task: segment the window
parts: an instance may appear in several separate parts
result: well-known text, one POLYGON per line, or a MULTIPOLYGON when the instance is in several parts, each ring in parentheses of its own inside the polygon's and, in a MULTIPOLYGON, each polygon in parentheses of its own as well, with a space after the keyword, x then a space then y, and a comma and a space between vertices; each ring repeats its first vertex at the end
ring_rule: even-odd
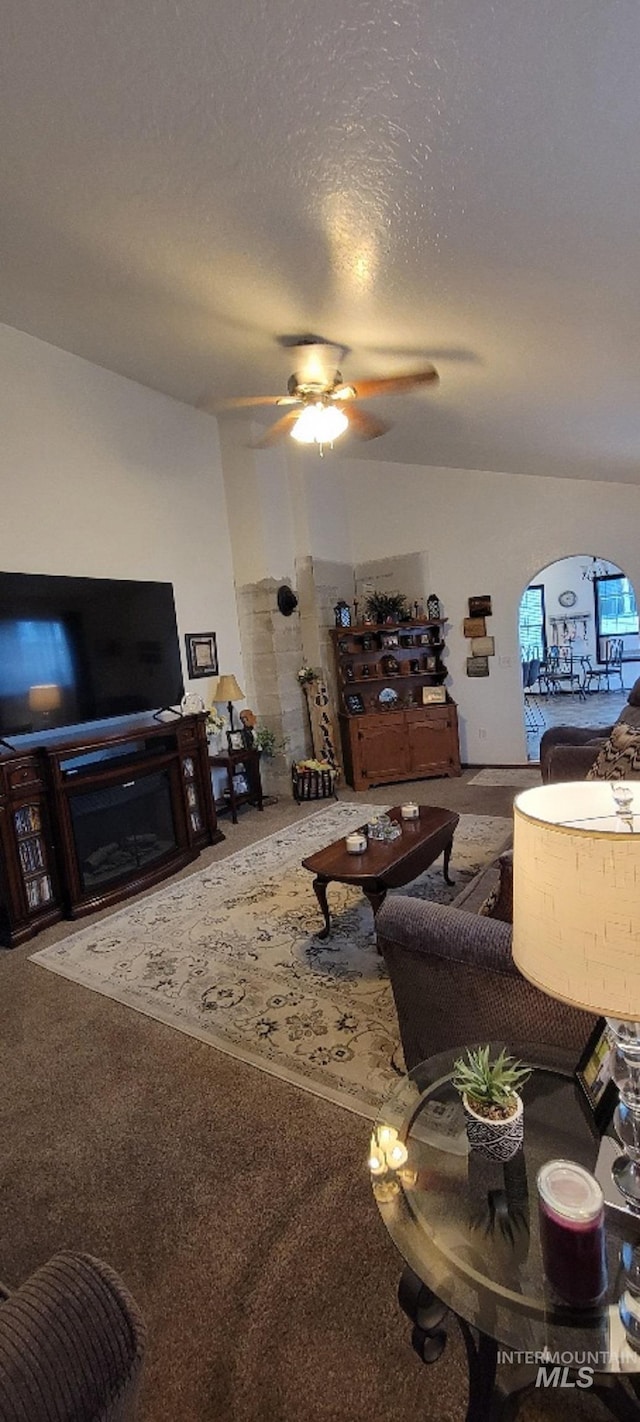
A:
POLYGON ((634 590, 628 579, 621 574, 607 574, 594 579, 595 610, 597 642, 601 661, 604 654, 604 642, 611 637, 623 637, 623 657, 637 656, 639 641, 639 620, 634 590))
POLYGON ((519 642, 522 661, 544 660, 546 652, 545 610, 543 585, 530 585, 525 591, 521 600, 519 615, 519 642))

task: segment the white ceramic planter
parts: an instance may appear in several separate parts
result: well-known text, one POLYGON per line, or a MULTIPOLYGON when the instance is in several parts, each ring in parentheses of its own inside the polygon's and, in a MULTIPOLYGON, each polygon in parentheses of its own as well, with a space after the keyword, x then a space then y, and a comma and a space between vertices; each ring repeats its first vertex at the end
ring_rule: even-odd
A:
POLYGON ((500 1161, 506 1161, 513 1157, 522 1145, 524 1132, 523 1100, 517 1095, 517 1108, 515 1114, 505 1120, 490 1120, 480 1115, 470 1106, 465 1093, 462 1098, 468 1138, 470 1146, 490 1158, 500 1161))

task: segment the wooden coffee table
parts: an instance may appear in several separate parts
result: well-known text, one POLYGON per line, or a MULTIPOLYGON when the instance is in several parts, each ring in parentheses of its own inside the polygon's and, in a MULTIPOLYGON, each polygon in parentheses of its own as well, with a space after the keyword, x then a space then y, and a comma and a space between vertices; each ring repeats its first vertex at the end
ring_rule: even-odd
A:
MULTIPOLYGON (((403 834, 390 842, 368 839, 367 849, 360 854, 349 854, 343 837, 303 860, 301 865, 315 875, 313 886, 326 925, 318 935, 321 940, 330 936, 330 918, 327 900, 327 887, 333 881, 359 886, 370 903, 375 914, 383 902, 389 889, 401 887, 413 881, 444 852, 443 874, 446 884, 454 883, 448 874, 454 832, 459 820, 457 813, 442 808, 420 805, 419 819, 402 820, 400 806, 387 811, 390 818, 399 821, 403 834)), ((366 826, 355 827, 361 829, 366 835, 366 826)))

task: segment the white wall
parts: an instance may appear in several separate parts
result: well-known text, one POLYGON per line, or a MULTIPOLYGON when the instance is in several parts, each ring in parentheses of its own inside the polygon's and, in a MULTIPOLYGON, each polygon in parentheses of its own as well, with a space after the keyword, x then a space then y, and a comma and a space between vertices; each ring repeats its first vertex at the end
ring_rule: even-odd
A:
POLYGON ((287 437, 272 448, 262 450, 251 447, 265 432, 264 427, 238 415, 220 420, 220 438, 236 584, 239 588, 269 579, 296 584, 296 564, 308 557, 335 563, 352 563, 346 498, 340 463, 329 455, 322 460, 315 448, 301 449, 287 437))
POLYGON ((591 549, 623 569, 636 588, 640 588, 640 489, 632 485, 541 478, 340 459, 349 512, 351 546, 355 563, 425 548, 434 590, 442 601, 449 624, 447 629, 449 689, 459 708, 462 759, 469 763, 526 763, 518 634, 518 610, 522 592, 538 571, 560 558, 591 549), (461 631, 469 595, 491 593, 494 612, 487 625, 497 644, 488 679, 466 678, 465 667, 469 646, 461 631))
POLYGON ((0 325, 0 477, 2 494, 0 520, 0 566, 3 570, 170 581, 174 588, 186 685, 210 702, 211 680, 202 678, 188 684, 183 633, 216 631, 220 669, 243 677, 225 497, 216 421, 176 401, 8 327, 0 325))

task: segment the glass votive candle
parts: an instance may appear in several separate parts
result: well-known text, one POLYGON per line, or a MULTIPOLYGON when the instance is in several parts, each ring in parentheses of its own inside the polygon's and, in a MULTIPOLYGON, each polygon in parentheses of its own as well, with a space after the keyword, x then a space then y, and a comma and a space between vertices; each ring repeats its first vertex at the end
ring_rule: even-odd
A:
POLYGON ((419 818, 419 807, 417 803, 413 802, 408 802, 401 806, 401 815, 404 820, 414 820, 419 818))
POLYGON ((579 1306, 593 1305, 602 1295, 607 1285, 604 1222, 604 1199, 602 1190, 595 1177, 576 1162, 559 1159, 547 1162, 538 1172, 537 1183, 539 1198, 540 1238, 545 1273, 556 1294, 567 1303, 579 1306))
POLYGON ((356 854, 363 853, 367 847, 367 838, 362 832, 358 831, 350 834, 345 837, 346 848, 349 853, 356 854))

